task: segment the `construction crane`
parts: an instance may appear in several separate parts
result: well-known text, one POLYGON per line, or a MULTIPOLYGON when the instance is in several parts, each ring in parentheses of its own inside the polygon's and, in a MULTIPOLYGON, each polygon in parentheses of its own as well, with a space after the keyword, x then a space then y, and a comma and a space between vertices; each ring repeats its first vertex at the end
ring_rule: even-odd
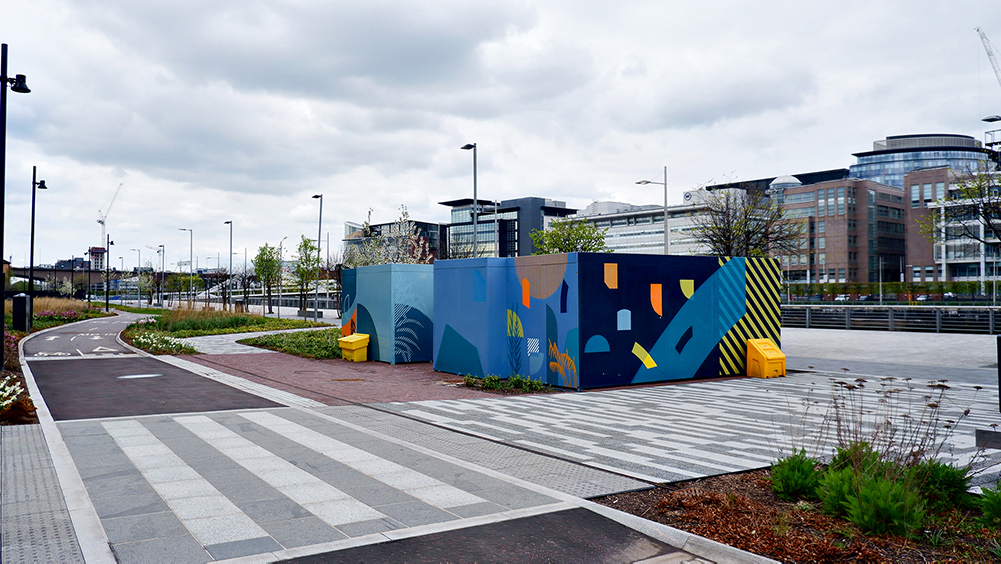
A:
POLYGON ((975 29, 979 35, 983 44, 1000 86, 1001 84, 1001 68, 996 60, 995 51, 992 45, 984 32, 982 32, 979 27, 975 29))
POLYGON ((120 183, 114 194, 108 203, 107 203, 98 210, 98 217, 97 221, 102 227, 102 234, 100 246, 101 248, 105 247, 107 237, 105 221, 119 193, 123 186, 123 183, 120 183))

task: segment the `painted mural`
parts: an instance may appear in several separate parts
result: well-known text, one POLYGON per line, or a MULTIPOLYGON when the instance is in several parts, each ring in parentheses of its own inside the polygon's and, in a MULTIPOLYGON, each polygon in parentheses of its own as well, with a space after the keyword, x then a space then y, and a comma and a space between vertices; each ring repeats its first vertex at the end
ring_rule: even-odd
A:
POLYGON ((358 333, 371 335, 367 358, 392 364, 430 361, 432 357, 433 272, 432 265, 387 264, 350 269, 342 271, 342 336, 358 333))
POLYGON ((516 374, 574 390, 693 378, 739 375, 745 372, 747 338, 768 338, 780 345, 779 306, 779 269, 776 260, 766 259, 575 253, 513 258, 489 258, 440 261, 434 265, 434 369, 459 374, 510 376, 516 374))

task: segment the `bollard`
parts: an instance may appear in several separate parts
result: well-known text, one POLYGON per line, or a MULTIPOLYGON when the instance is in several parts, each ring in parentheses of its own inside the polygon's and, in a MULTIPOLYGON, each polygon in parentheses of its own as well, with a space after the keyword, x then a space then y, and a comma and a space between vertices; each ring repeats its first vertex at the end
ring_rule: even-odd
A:
POLYGON ((12 302, 12 325, 15 331, 30 332, 32 318, 31 303, 31 298, 26 294, 22 293, 14 296, 12 302))

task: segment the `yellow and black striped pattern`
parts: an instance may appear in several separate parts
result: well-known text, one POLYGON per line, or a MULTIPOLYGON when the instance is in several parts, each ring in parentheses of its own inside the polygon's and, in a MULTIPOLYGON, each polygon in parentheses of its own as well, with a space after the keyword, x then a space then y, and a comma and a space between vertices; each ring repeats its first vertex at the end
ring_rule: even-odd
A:
MULTIPOLYGON (((780 308, 779 303, 780 281, 780 272, 778 260, 773 259, 747 258, 745 267, 746 279, 746 313, 722 338, 719 345, 720 361, 720 376, 733 376, 746 374, 746 344, 749 339, 769 338, 780 348, 780 308)), ((720 257, 720 267, 731 259, 720 257)))

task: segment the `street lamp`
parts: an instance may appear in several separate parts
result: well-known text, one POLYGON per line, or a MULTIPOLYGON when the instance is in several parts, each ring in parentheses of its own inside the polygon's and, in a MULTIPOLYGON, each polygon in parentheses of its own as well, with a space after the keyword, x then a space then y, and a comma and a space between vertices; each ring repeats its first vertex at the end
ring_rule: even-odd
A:
POLYGON ((230 228, 230 242, 229 265, 227 276, 227 288, 226 309, 228 311, 232 301, 232 278, 233 274, 232 267, 232 253, 233 225, 233 220, 225 221, 224 224, 228 224, 230 228))
POLYGON ((137 252, 137 267, 136 271, 137 281, 136 285, 137 291, 137 301, 136 306, 139 307, 141 306, 141 296, 138 282, 141 275, 141 253, 140 249, 129 249, 137 252))
POLYGON ((319 199, 318 239, 317 237, 318 257, 316 287, 315 292, 314 315, 314 322, 318 322, 319 284, 321 254, 321 248, 322 220, 323 194, 312 195, 312 199, 319 199))
POLYGON ((288 238, 285 235, 280 242, 279 247, 279 257, 278 266, 279 270, 278 275, 278 296, 277 313, 278 319, 281 319, 281 310, 282 288, 282 274, 283 266, 282 268, 283 256, 283 242, 288 238))
POLYGON ((473 228, 473 254, 474 258, 478 256, 478 250, 477 241, 478 237, 477 226, 477 143, 470 143, 461 147, 462 150, 473 150, 473 206, 472 210, 473 228))
POLYGON ((163 244, 158 245, 158 252, 160 255, 160 262, 161 272, 158 295, 159 307, 163 308, 163 289, 165 281, 165 248, 163 244))
POLYGON ((105 264, 106 269, 105 276, 106 311, 107 313, 110 309, 110 247, 114 244, 110 239, 110 235, 106 235, 106 241, 105 264))
POLYGON ((664 185, 664 255, 670 255, 669 243, 669 232, 670 228, 669 224, 668 203, 668 167, 664 165, 664 179, 663 183, 654 181, 646 180, 637 181, 636 184, 644 185, 649 184, 664 185))
MULTIPOLYGON (((7 88, 9 84, 11 90, 18 93, 30 93, 29 89, 26 84, 25 74, 17 74, 13 79, 8 76, 7 67, 7 44, 0 44, 0 200, 5 199, 5 163, 7 88)), ((0 256, 3 256, 3 238, 0 234, 0 256)), ((0 209, 0 224, 4 223, 4 212, 0 209)), ((0 326, 0 338, 5 333, 5 329, 0 326)), ((0 361, 3 361, 3 351, 0 349, 0 361)))
POLYGON ((180 231, 189 231, 189 309, 191 306, 191 299, 193 295, 193 229, 185 228, 179 228, 180 231))
POLYGON ((36 189, 47 189, 44 179, 36 182, 36 167, 33 165, 32 188, 31 219, 30 234, 29 269, 29 279, 28 283, 29 305, 28 319, 29 331, 33 314, 34 284, 33 265, 34 267, 34 248, 35 214, 35 203, 36 189))

